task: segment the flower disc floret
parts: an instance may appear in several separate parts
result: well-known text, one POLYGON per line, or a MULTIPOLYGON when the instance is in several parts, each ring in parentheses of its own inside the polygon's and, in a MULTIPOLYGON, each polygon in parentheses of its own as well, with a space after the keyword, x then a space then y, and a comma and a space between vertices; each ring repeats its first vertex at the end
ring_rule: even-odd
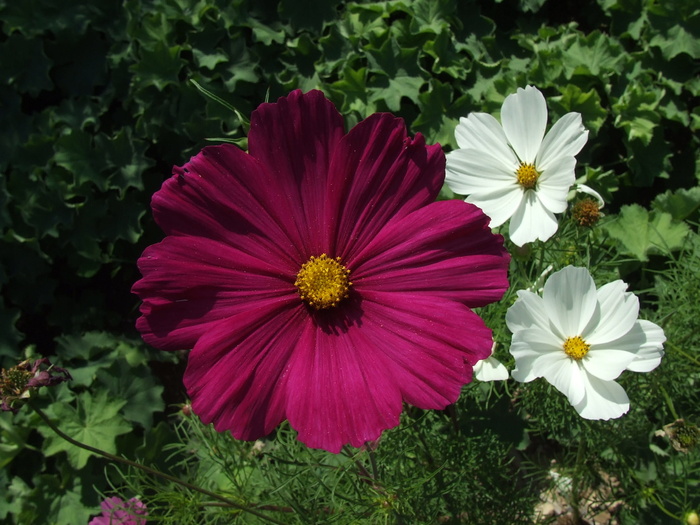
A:
POLYGON ((574 337, 570 337, 565 340, 563 346, 564 351, 568 356, 577 361, 583 359, 588 353, 590 349, 590 345, 585 342, 579 335, 574 337))
POLYGON ((298 288, 301 299, 317 310, 337 306, 342 300, 347 298, 351 283, 348 278, 350 271, 342 265, 340 257, 330 258, 324 253, 318 257, 312 256, 302 267, 298 274, 294 284, 298 288))
POLYGON ((521 163, 516 171, 517 183, 525 189, 535 189, 537 181, 540 175, 533 164, 529 163, 521 163))

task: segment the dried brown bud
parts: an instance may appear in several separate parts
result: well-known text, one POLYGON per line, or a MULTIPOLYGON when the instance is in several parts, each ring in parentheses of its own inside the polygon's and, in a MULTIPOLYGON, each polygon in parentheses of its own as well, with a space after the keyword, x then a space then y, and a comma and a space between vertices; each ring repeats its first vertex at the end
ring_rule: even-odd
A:
POLYGON ((62 368, 52 365, 46 357, 33 362, 26 360, 11 368, 0 370, 0 410, 17 412, 19 408, 16 404, 17 400, 29 398, 32 391, 44 386, 53 386, 72 379, 69 372, 62 368))
POLYGON ((590 227, 597 223, 601 216, 600 207, 598 203, 594 199, 586 198, 576 202, 573 206, 572 211, 572 217, 577 224, 583 227, 590 227))
POLYGON ((674 449, 680 452, 687 453, 695 447, 700 441, 700 430, 697 426, 687 423, 682 419, 678 419, 672 423, 665 425, 662 430, 655 432, 659 436, 666 436, 670 441, 674 449))

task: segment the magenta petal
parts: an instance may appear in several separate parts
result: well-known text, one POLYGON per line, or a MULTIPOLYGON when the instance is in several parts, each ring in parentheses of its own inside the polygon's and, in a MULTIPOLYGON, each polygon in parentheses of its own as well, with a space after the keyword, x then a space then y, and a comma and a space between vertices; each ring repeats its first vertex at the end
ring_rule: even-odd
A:
POLYGON ((398 219, 436 199, 444 180, 445 157, 439 145, 426 146, 424 138, 418 133, 414 139, 408 137, 404 121, 389 114, 374 114, 358 124, 341 140, 333 155, 327 197, 328 203, 326 219, 328 227, 325 233, 329 236, 328 244, 334 247, 334 253, 346 259, 372 239, 390 218, 398 219))
POLYGON ((308 446, 336 453, 347 443, 358 448, 368 441, 376 440, 384 429, 395 427, 399 422, 402 404, 399 388, 390 375, 386 373, 384 356, 364 344, 362 332, 357 326, 351 326, 342 333, 325 329, 322 325, 307 323, 301 333, 291 360, 287 380, 287 416, 291 425, 298 433, 298 439, 308 446))
POLYGON ((291 355, 304 328, 312 322, 298 300, 270 304, 244 311, 213 326, 198 342, 190 354, 184 381, 192 401, 192 408, 205 424, 213 422, 217 431, 229 430, 238 439, 251 440, 266 436, 285 418, 286 388, 286 372, 291 355))
POLYGON ((369 245, 352 259, 348 260, 348 266, 351 270, 351 278, 359 294, 365 290, 393 292, 421 292, 459 301, 470 307, 478 307, 500 299, 508 286, 507 273, 510 258, 503 246, 502 238, 491 233, 488 217, 476 206, 460 201, 453 200, 434 203, 423 207, 402 219, 393 220, 375 236, 369 245))
POLYGON ((298 431, 300 440, 309 446, 337 453, 345 443, 357 447, 378 437, 382 431, 398 425, 403 400, 421 408, 441 409, 457 400, 463 385, 471 380, 473 364, 489 355, 492 343, 491 332, 479 317, 455 301, 429 300, 422 296, 383 294, 377 293, 353 306, 358 312, 347 314, 358 321, 340 330, 328 330, 322 325, 307 325, 294 352, 287 377, 288 401, 287 416, 292 427, 298 431))
POLYGON ((314 90, 304 94, 299 89, 273 103, 261 104, 252 114, 248 138, 249 154, 262 162, 274 177, 276 200, 268 202, 272 206, 285 206, 285 214, 297 229, 291 235, 294 241, 307 247, 307 256, 327 251, 328 247, 321 244, 324 225, 324 211, 327 205, 326 188, 329 181, 329 170, 332 153, 344 134, 344 121, 332 103, 326 99, 321 91, 314 90))
POLYGON ((285 269, 246 254, 231 246, 205 238, 169 236, 161 242, 146 249, 139 261, 139 265, 143 278, 133 286, 132 292, 142 297, 141 311, 143 315, 136 323, 146 341, 162 349, 172 350, 192 348, 197 340, 208 331, 213 323, 255 306, 261 302, 275 301, 279 296, 298 297, 294 286, 295 270, 285 269))
POLYGON ((278 201, 275 179, 262 165, 249 155, 229 144, 206 147, 181 168, 173 168, 173 176, 163 183, 163 187, 153 195, 152 206, 155 220, 167 235, 189 235, 208 238, 234 245, 241 250, 264 257, 270 252, 276 257, 297 261, 305 256, 290 248, 301 245, 290 240, 288 211, 283 205, 283 200, 274 206, 278 201))

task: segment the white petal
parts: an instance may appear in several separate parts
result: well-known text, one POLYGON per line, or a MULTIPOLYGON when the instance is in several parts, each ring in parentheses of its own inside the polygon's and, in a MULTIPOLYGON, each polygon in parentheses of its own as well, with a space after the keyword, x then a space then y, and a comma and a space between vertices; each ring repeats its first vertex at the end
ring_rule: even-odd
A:
POLYGON ((543 377, 568 398, 569 402, 573 405, 580 402, 585 397, 585 384, 584 380, 585 372, 578 363, 569 357, 561 350, 559 352, 550 354, 545 358, 538 360, 536 365, 542 368, 541 376, 543 377))
POLYGON ((551 275, 544 286, 543 297, 548 315, 559 332, 564 339, 581 335, 584 328, 595 314, 598 307, 595 284, 590 274, 586 268, 568 266, 551 275))
POLYGON ((509 330, 513 333, 527 328, 538 327, 544 331, 549 331, 549 319, 546 312, 542 298, 532 292, 525 290, 521 290, 517 292, 518 298, 512 306, 508 310, 506 314, 506 323, 509 330))
POLYGON ((626 292, 627 284, 620 280, 616 280, 603 286, 597 290, 597 299, 600 306, 600 319, 596 327, 587 327, 582 334, 587 343, 594 345, 601 345, 618 339, 626 334, 631 330, 637 319, 639 308, 638 298, 632 292, 626 292))
POLYGON ((659 365, 664 353, 662 348, 666 339, 663 330, 657 325, 651 322, 644 320, 639 320, 630 332, 635 333, 640 330, 644 335, 645 340, 636 353, 637 357, 626 369, 636 372, 648 372, 654 369, 659 365))
POLYGON ((665 340, 665 336, 662 329, 653 323, 648 321, 640 320, 635 323, 630 331, 619 339, 599 345, 591 345, 591 350, 620 350, 629 352, 635 355, 636 359, 631 362, 627 367, 628 370, 639 372, 647 372, 652 370, 657 367, 663 355, 662 345, 665 340))
POLYGON ((508 220, 516 211, 524 198, 524 193, 519 185, 512 186, 490 191, 476 192, 469 195, 466 201, 474 204, 481 208, 490 219, 490 227, 494 228, 499 226, 508 220))
POLYGON ((575 160, 573 157, 562 157, 552 164, 548 169, 543 171, 537 182, 537 195, 545 207, 553 213, 562 213, 567 207, 567 197, 569 189, 575 180, 575 172, 574 174, 575 160))
POLYGON ((491 115, 484 113, 472 113, 466 118, 462 117, 455 130, 455 138, 460 149, 474 149, 486 152, 509 165, 513 163, 519 164, 513 152, 508 144, 506 136, 499 122, 491 115))
POLYGON ((492 381, 507 380, 509 376, 508 369, 495 358, 491 356, 476 363, 474 367, 474 374, 477 379, 485 382, 492 381))
POLYGON ((569 358, 563 351, 562 342, 551 331, 533 328, 519 331, 513 335, 512 343, 509 350, 515 359, 516 368, 512 372, 513 378, 521 382, 528 382, 543 375, 546 367, 541 366, 542 360, 547 361, 551 355, 556 359, 569 358))
POLYGON ((617 418, 626 413, 629 409, 629 399, 623 388, 618 384, 613 381, 602 381, 594 377, 584 374, 584 379, 586 395, 580 402, 574 405, 575 409, 583 418, 593 420, 607 420, 617 418))
POLYGON ((564 156, 575 156, 580 151, 587 141, 588 135, 588 131, 583 127, 580 113, 572 112, 565 115, 554 124, 543 140, 537 158, 537 166, 543 170, 548 168, 549 165, 564 156))
POLYGON ((462 195, 468 195, 478 191, 499 189, 505 187, 519 189, 515 172, 517 167, 515 163, 509 168, 504 167, 503 163, 487 152, 473 149, 459 149, 446 154, 446 183, 453 191, 462 195))
POLYGON ((504 101, 501 112, 501 120, 506 137, 521 161, 534 164, 543 139, 547 121, 547 109, 544 97, 540 91, 528 85, 525 89, 519 88, 516 93, 508 96, 504 101))
POLYGON ((611 381, 617 378, 637 357, 634 353, 622 350, 600 349, 592 346, 585 358, 580 361, 587 372, 601 380, 606 381, 611 381))
POLYGON ((596 191, 588 186, 584 184, 576 184, 575 192, 578 192, 587 194, 595 198, 598 204, 599 208, 603 208, 605 203, 601 195, 596 191))
POLYGON ((534 191, 525 191, 523 200, 511 219, 509 227, 509 235, 512 242, 518 246, 522 246, 528 242, 532 242, 538 239, 544 241, 550 238, 556 231, 558 227, 558 223, 555 216, 541 204, 534 191))

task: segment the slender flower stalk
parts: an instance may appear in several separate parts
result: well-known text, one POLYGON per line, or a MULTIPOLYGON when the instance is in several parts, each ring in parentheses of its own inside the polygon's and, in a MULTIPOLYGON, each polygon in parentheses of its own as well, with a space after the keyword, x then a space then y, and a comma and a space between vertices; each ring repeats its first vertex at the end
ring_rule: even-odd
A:
POLYGON ((140 470, 152 476, 160 478, 167 481, 175 483, 189 490, 201 493, 224 504, 229 507, 251 514, 270 523, 274 523, 280 525, 284 525, 284 522, 279 521, 256 510, 242 505, 220 495, 195 485, 186 482, 178 478, 122 457, 114 455, 76 440, 62 431, 51 420, 36 404, 30 401, 28 404, 40 417, 48 427, 64 440, 73 445, 105 458, 111 461, 123 464, 140 470))

